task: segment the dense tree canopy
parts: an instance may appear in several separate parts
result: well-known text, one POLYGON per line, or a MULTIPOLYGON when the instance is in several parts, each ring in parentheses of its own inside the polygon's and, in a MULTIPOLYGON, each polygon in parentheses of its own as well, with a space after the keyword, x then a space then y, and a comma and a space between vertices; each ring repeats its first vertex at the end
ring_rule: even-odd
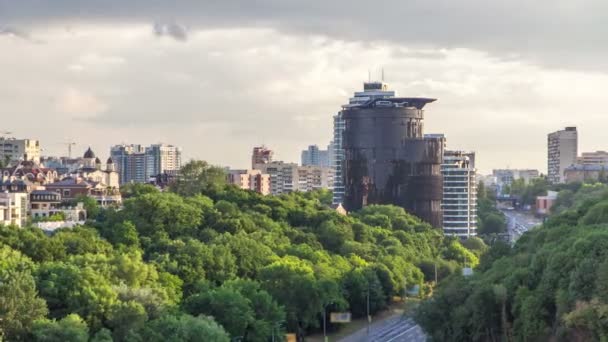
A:
POLYGON ((425 302, 418 311, 417 318, 435 341, 495 341, 499 340, 536 341, 603 341, 608 339, 606 316, 608 309, 608 192, 607 185, 585 185, 576 190, 564 189, 570 199, 561 201, 558 213, 550 217, 544 225, 523 235, 513 248, 497 243, 483 256, 474 276, 466 278, 456 273, 444 281, 432 299, 425 302))
POLYGON ((343 217, 328 206, 332 194, 325 191, 267 196, 225 185, 222 170, 202 162, 188 163, 171 191, 162 192, 144 184, 125 187, 124 207, 119 210, 94 208, 96 221, 82 227, 58 230, 50 236, 35 228, 0 227, 0 328, 6 340, 75 341, 227 341, 231 338, 241 338, 245 341, 268 341, 270 336, 291 331, 302 335, 321 328, 324 310, 351 311, 356 318, 366 314, 366 298, 369 292, 371 314, 385 308, 392 297, 402 293, 404 285, 419 285, 423 295, 430 292, 428 282, 433 281, 432 265, 437 264, 442 279, 465 264, 476 264, 484 246, 471 242, 469 249, 396 206, 372 206, 343 217))

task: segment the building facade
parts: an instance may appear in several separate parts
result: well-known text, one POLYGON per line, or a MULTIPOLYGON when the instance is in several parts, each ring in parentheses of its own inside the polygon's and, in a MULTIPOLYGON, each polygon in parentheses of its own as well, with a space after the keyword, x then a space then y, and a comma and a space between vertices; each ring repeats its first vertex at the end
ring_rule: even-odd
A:
POLYGON ((262 173, 262 171, 253 169, 246 170, 229 170, 227 174, 227 180, 229 184, 233 184, 242 189, 255 191, 263 195, 268 195, 271 191, 270 178, 269 174, 262 173))
POLYGON ((548 170, 547 177, 550 183, 562 183, 565 181, 564 174, 564 170, 577 162, 578 150, 578 135, 576 127, 566 127, 565 129, 548 134, 548 170))
POLYGON ((330 159, 331 167, 334 172, 333 197, 332 201, 334 205, 341 205, 344 200, 344 185, 343 170, 344 154, 342 138, 343 138, 344 126, 344 121, 342 118, 342 111, 333 116, 333 139, 331 143, 331 161, 330 159))
MULTIPOLYGON (((334 174, 333 197, 333 204, 336 205, 344 203, 345 187, 345 183, 343 167, 345 156, 343 142, 343 135, 345 128, 345 123, 342 110, 333 116, 333 138, 328 149, 329 151, 330 166, 333 170, 334 174)), ((387 84, 383 82, 370 82, 364 82, 363 91, 355 92, 353 97, 349 98, 349 103, 345 106, 354 106, 362 104, 374 99, 382 99, 396 97, 395 91, 389 90, 387 84)))
POLYGON ((146 182, 146 169, 145 165, 146 161, 145 150, 143 146, 134 144, 128 145, 123 144, 111 147, 110 156, 114 163, 116 170, 119 174, 119 179, 121 184, 132 183, 142 183, 146 182))
POLYGON ((443 230, 446 235, 457 236, 461 238, 467 238, 477 235, 477 185, 475 164, 475 156, 474 152, 453 151, 446 150, 441 168, 443 177, 443 199, 442 203, 443 219, 443 230))
POLYGON ((171 145, 161 144, 155 144, 145 148, 146 162, 146 170, 145 177, 147 182, 152 177, 167 172, 178 171, 181 167, 181 161, 182 163, 181 155, 182 153, 181 148, 171 145))
POLYGON ((263 146, 258 146, 253 148, 252 154, 252 158, 251 160, 253 169, 256 169, 256 165, 265 164, 269 163, 273 161, 273 158, 274 152, 266 147, 267 146, 261 145, 263 146))
POLYGON ((597 165, 608 166, 608 152, 604 151, 596 151, 594 152, 583 152, 577 159, 577 164, 584 165, 597 165))
POLYGON ((288 193, 295 191, 300 191, 304 192, 319 189, 329 189, 334 184, 333 177, 333 171, 331 168, 316 166, 300 166, 294 163, 287 163, 280 161, 276 161, 265 164, 258 164, 257 166, 262 173, 270 175, 270 190, 273 195, 278 195, 288 193))
POLYGON ((400 206, 435 227, 443 227, 441 206, 443 187, 441 171, 444 143, 443 139, 424 137, 423 127, 424 115, 423 107, 436 99, 422 98, 405 98, 389 97, 372 99, 344 106, 342 113, 345 125, 343 136, 343 147, 345 155, 343 167, 343 175, 345 188, 344 203, 347 211, 357 210, 371 204, 391 204, 400 206))
POLYGON ((320 150, 317 145, 310 145, 307 150, 303 150, 301 153, 301 166, 315 166, 330 167, 329 152, 330 148, 327 150, 320 150))
POLYGON ((12 225, 19 227, 25 226, 28 218, 27 214, 28 210, 28 193, 11 193, 5 192, 0 194, 0 224, 7 226, 12 225))
POLYGON ((41 154, 41 148, 39 140, 26 139, 4 138, 0 138, 0 161, 5 162, 5 161, 14 162, 21 160, 28 161, 40 162, 41 154))
POLYGON ((181 148, 171 145, 157 144, 146 147, 138 144, 124 145, 116 145, 111 148, 110 154, 115 166, 116 170, 119 174, 120 184, 133 183, 147 183, 151 178, 160 174, 178 171, 181 167, 181 148))
POLYGON ((594 164, 577 164, 567 167, 564 171, 564 183, 594 183, 600 181, 604 182, 608 181, 608 165, 594 164))

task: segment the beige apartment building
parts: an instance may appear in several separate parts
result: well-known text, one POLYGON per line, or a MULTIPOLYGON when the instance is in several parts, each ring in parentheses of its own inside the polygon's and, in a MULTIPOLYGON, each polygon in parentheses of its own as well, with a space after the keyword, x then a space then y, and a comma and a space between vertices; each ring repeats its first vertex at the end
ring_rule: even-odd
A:
POLYGON ((38 140, 7 138, 2 137, 0 140, 0 161, 4 162, 6 160, 12 161, 17 161, 22 159, 28 161, 40 162, 41 152, 40 142, 38 140))
POLYGON ((246 170, 229 170, 227 176, 227 180, 229 184, 233 184, 242 189, 255 191, 263 195, 267 195, 271 193, 270 186, 270 175, 268 174, 262 173, 262 171, 253 169, 248 169, 246 170))

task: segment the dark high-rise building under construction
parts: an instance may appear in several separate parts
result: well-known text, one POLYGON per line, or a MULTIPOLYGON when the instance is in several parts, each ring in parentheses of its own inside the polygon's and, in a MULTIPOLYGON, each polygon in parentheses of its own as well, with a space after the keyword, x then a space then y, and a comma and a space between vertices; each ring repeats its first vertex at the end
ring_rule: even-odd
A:
MULTIPOLYGON (((423 132, 424 106, 436 99, 405 97, 390 97, 386 98, 371 98, 367 101, 345 105, 341 113, 345 126, 343 134, 344 166, 343 177, 345 188, 344 203, 347 210, 356 210, 371 204, 392 204, 400 206, 435 227, 442 227, 442 213, 441 206, 443 181, 441 174, 441 168, 444 140, 440 138, 425 137, 423 132)), ((386 86, 379 82, 365 83, 365 89, 375 87, 381 89, 386 86)))

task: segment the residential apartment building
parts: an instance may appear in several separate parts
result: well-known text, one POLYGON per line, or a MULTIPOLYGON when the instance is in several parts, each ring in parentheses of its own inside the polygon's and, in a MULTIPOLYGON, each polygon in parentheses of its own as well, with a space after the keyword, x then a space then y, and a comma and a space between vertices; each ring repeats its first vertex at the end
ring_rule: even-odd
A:
POLYGON ((41 154, 41 148, 39 140, 27 139, 22 139, 8 138, 0 137, 0 161, 5 162, 6 160, 13 162, 21 160, 28 161, 40 162, 41 154))
POLYGON ((334 173, 332 169, 327 167, 312 165, 298 167, 298 177, 297 190, 304 192, 311 191, 319 189, 329 189, 333 188, 334 178, 334 173))
POLYGON ((315 166, 330 167, 329 152, 330 148, 327 150, 320 150, 317 145, 310 145, 307 150, 303 150, 301 153, 301 166, 315 166))
POLYGON ((597 165, 608 166, 608 152, 604 151, 596 151, 594 152, 583 152, 577 159, 577 164, 584 165, 597 165))
POLYGON ((147 147, 137 144, 126 145, 116 145, 111 148, 110 154, 115 166, 116 171, 119 172, 120 184, 133 183, 144 183, 149 181, 149 179, 163 173, 178 171, 181 167, 181 149, 172 145, 157 144, 147 147))
POLYGON ((445 150, 441 170, 443 177, 443 198, 442 202, 443 220, 443 229, 445 234, 465 238, 477 235, 477 185, 475 163, 475 152, 452 151, 445 150))
POLYGON ((268 195, 271 191, 270 175, 268 174, 262 173, 262 171, 253 169, 246 170, 229 170, 227 173, 227 180, 229 184, 233 184, 242 189, 255 191, 263 195, 268 195))
POLYGON ((18 227, 22 227, 26 225, 27 220, 28 202, 28 193, 12 193, 4 192, 0 194, 0 224, 8 226, 9 225, 14 225, 18 227))
POLYGON ((253 148, 252 156, 251 161, 252 168, 256 169, 256 165, 269 163, 273 161, 273 158, 274 152, 266 147, 267 146, 261 145, 263 146, 257 146, 253 148))
POLYGON ((300 166, 294 163, 287 163, 280 161, 276 161, 268 163, 256 165, 257 169, 270 176, 270 190, 273 195, 278 195, 295 191, 300 191, 304 192, 324 188, 330 188, 333 184, 333 170, 329 168, 317 166, 300 166))
POLYGON ((602 164, 577 164, 567 167, 564 171, 564 183, 592 183, 600 181, 608 182, 608 165, 602 164))
POLYGON ((181 148, 171 145, 161 144, 155 144, 145 148, 146 162, 146 172, 145 176, 147 182, 151 176, 152 177, 163 173, 177 171, 181 168, 181 155, 182 153, 181 148))
POLYGON ((564 170, 577 162, 578 150, 578 135, 576 127, 566 127, 565 129, 548 134, 548 170, 547 177, 550 183, 562 183, 565 181, 564 174, 564 170))

